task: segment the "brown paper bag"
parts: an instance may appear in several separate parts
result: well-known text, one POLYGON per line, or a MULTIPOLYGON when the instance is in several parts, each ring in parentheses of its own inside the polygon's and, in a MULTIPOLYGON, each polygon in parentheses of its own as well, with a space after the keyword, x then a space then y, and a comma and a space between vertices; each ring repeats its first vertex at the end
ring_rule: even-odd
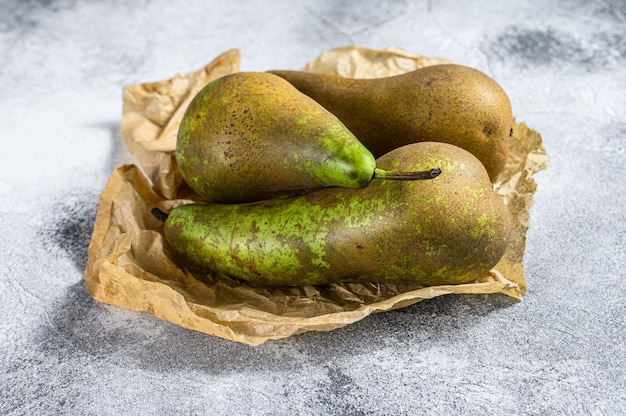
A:
MULTIPOLYGON (((328 331, 357 321, 373 313, 405 307, 425 299, 445 294, 471 294, 502 293, 521 300, 526 292, 523 263, 526 233, 530 224, 529 212, 536 186, 532 176, 547 166, 547 156, 542 146, 540 135, 522 123, 515 125, 510 158, 504 172, 498 177, 494 187, 508 205, 515 223, 512 241, 503 258, 488 275, 467 284, 426 287, 409 283, 357 283, 296 287, 260 287, 218 273, 199 275, 174 262, 172 254, 162 235, 163 225, 152 216, 150 208, 157 207, 167 212, 176 205, 193 201, 194 195, 186 186, 177 170, 173 153, 178 125, 190 100, 204 85, 223 75, 239 71, 239 51, 229 50, 202 69, 164 81, 125 87, 122 131, 126 145, 139 164, 120 166, 114 170, 102 193, 84 275, 88 291, 96 300, 138 311, 147 311, 158 317, 184 327, 251 345, 257 345, 271 339, 278 339, 311 330, 328 331)), ((307 65, 306 70, 360 78, 388 76, 447 61, 420 57, 398 49, 374 50, 355 47, 347 47, 328 51, 307 65)))

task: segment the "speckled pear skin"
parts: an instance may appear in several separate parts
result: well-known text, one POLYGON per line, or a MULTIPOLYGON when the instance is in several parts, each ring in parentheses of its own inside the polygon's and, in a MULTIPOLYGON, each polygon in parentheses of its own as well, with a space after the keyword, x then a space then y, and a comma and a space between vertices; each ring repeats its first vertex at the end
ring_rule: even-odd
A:
POLYGON ((501 258, 508 244, 511 224, 508 208, 493 190, 486 171, 482 164, 468 152, 451 144, 427 142, 408 145, 395 150, 378 159, 378 166, 393 170, 423 170, 437 165, 443 172, 433 180, 399 181, 373 181, 364 188, 323 188, 304 195, 245 204, 192 204, 178 206, 170 212, 165 224, 165 237, 181 262, 209 271, 219 272, 262 285, 312 285, 336 282, 409 281, 426 285, 459 284, 484 276, 501 258))
POLYGON ((399 75, 375 79, 355 79, 297 71, 268 71, 287 80, 301 91, 314 99, 336 115, 377 158, 399 146, 421 141, 438 141, 450 143, 463 148, 475 155, 485 165, 492 182, 503 169, 508 157, 511 132, 514 123, 510 101, 504 90, 491 78, 479 70, 457 64, 442 64, 423 68, 399 75))
POLYGON ((241 72, 222 77, 210 83, 196 95, 185 112, 179 128, 176 150, 176 160, 182 176, 192 189, 205 201, 225 203, 244 203, 271 198, 292 192, 330 186, 360 187, 366 185, 372 178, 375 166, 375 158, 334 115, 280 77, 262 72, 241 72))

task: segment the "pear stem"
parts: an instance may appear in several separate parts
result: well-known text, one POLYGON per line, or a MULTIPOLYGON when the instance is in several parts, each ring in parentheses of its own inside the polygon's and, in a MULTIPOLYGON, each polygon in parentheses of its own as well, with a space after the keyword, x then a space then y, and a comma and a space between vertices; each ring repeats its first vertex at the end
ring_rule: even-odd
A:
POLYGON ((441 168, 435 168, 423 171, 403 172, 389 172, 385 170, 379 168, 375 168, 374 172, 373 179, 398 180, 420 180, 433 179, 441 174, 441 168))
POLYGON ((152 208, 151 212, 155 218, 161 222, 165 223, 168 217, 168 214, 155 207, 156 208, 152 208))

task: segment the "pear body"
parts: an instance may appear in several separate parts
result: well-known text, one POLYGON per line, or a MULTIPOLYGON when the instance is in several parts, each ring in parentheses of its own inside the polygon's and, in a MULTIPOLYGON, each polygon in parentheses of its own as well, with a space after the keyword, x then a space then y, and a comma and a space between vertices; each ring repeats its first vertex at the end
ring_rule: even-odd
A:
POLYGON ((375 166, 375 158, 334 115, 280 77, 267 73, 241 72, 222 77, 210 83, 196 95, 185 112, 179 128, 176 150, 177 165, 186 182, 205 201, 225 203, 239 203, 267 199, 298 191, 330 186, 361 187, 372 179, 375 166))
POLYGON ((323 188, 303 195, 243 204, 192 204, 178 206, 169 213, 164 230, 167 241, 182 262, 205 271, 222 273, 262 285, 312 285, 338 282, 407 281, 428 285, 464 283, 484 276, 499 261, 507 247, 511 226, 508 208, 493 190, 486 171, 478 159, 463 149, 446 143, 423 142, 404 146, 385 155, 377 160, 379 166, 392 170, 421 170, 437 165, 443 170, 437 178, 425 181, 373 181, 363 188, 323 188))
POLYGON ((451 64, 444 64, 426 67, 400 75, 373 79, 355 79, 298 71, 268 71, 286 79, 301 91, 314 99, 336 115, 377 158, 395 148, 414 142, 433 141, 450 143, 467 150, 476 156, 484 165, 493 181, 503 169, 508 158, 510 138, 514 122, 509 98, 503 89, 491 78, 482 72, 466 66, 451 64))

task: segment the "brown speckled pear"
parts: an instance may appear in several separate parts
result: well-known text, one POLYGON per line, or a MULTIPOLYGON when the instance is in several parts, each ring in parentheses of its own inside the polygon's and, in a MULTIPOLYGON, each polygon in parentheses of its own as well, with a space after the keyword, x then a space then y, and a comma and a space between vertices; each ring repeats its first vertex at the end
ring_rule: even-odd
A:
POLYGON ((470 153, 458 147, 444 143, 427 142, 411 144, 392 151, 377 160, 378 165, 387 170, 418 171, 439 165, 442 174, 431 180, 399 181, 378 180, 361 189, 337 187, 320 189, 301 196, 275 199, 245 204, 189 204, 175 207, 165 219, 165 237, 181 262, 264 285, 312 285, 336 282, 409 281, 427 285, 454 284, 467 282, 483 276, 500 260, 508 244, 511 224, 508 208, 493 190, 484 166, 470 153))
POLYGON ((465 149, 475 155, 484 165, 493 181, 504 168, 509 152, 509 143, 514 122, 509 98, 503 89, 491 78, 482 72, 462 65, 443 64, 423 68, 400 75, 374 79, 354 79, 297 71, 268 71, 282 77, 336 115, 375 156, 379 157, 393 149, 413 142, 434 141, 450 143, 465 149))

